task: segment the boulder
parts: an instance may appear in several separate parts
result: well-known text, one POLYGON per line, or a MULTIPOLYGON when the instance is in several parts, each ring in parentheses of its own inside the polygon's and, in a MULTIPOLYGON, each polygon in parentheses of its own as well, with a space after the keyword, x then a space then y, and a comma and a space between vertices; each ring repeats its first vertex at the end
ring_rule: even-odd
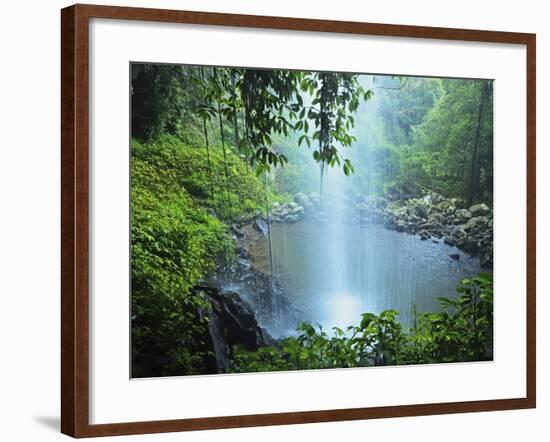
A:
POLYGON ((268 226, 266 222, 262 219, 256 219, 253 224, 253 228, 259 232, 263 235, 266 235, 268 232, 268 226))
POLYGON ((309 203, 310 203, 309 197, 306 194, 302 193, 297 193, 294 197, 293 199, 295 203, 301 206, 303 206, 309 203))
POLYGON ((443 242, 448 245, 453 246, 456 244, 456 241, 452 238, 448 236, 446 236, 445 238, 444 236, 443 242))
POLYGON ((214 354, 215 362, 215 372, 220 373, 226 373, 231 364, 231 354, 233 346, 238 344, 250 351, 254 351, 264 345, 271 345, 275 342, 268 332, 259 326, 251 306, 236 292, 226 292, 222 293, 216 288, 201 287, 197 289, 203 293, 210 306, 209 311, 202 311, 201 315, 207 314, 209 318, 208 325, 208 335, 206 341, 209 350, 214 354))
POLYGON ((490 214, 491 210, 486 204, 482 203, 478 204, 477 204, 470 207, 469 210, 474 217, 477 216, 484 216, 490 214))
POLYGON ((459 209, 455 211, 455 216, 462 221, 465 222, 471 218, 472 218, 472 214, 469 210, 463 209, 459 209))
POLYGON ((484 216, 477 216, 468 220, 468 222, 464 225, 464 229, 466 232, 470 232, 474 230, 479 230, 482 228, 486 227, 488 222, 488 218, 484 216))
POLYGON ((404 221, 400 219, 395 223, 395 230, 399 232, 403 232, 406 231, 406 225, 404 221))
POLYGON ((441 203, 446 200, 445 199, 443 196, 435 192, 432 192, 431 195, 431 199, 432 203, 436 205, 441 203))
POLYGON ((444 222, 444 218, 441 214, 437 213, 431 213, 428 218, 427 222, 432 225, 435 226, 437 226, 444 222))
POLYGON ((430 213, 428 206, 427 206, 423 204, 418 204, 413 206, 414 213, 419 217, 425 219, 429 216, 429 211, 430 213))
POLYGON ((448 255, 454 260, 458 260, 460 259, 460 255, 457 253, 452 253, 448 255))
POLYGON ((296 215, 300 215, 304 213, 304 207, 303 207, 299 205, 293 209, 292 210, 292 214, 296 215))
POLYGON ((456 241, 456 246, 460 249, 468 253, 472 254, 476 254, 479 250, 479 242, 474 239, 470 237, 466 236, 464 236, 456 241))
POLYGON ((244 237, 244 233, 235 225, 232 225, 230 229, 232 234, 236 236, 234 237, 240 238, 244 237))
POLYGON ((292 224, 292 223, 296 223, 300 218, 300 216, 296 214, 289 214, 284 220, 284 222, 292 224))

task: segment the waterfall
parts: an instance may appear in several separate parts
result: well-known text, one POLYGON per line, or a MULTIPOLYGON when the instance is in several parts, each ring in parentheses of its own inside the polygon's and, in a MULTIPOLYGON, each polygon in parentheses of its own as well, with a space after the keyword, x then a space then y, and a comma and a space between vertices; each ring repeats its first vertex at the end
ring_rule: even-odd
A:
POLYGON ((275 317, 271 318, 276 320, 280 312, 277 304, 275 285, 275 276, 273 258, 273 253, 271 229, 270 202, 269 197, 268 176, 267 171, 264 175, 265 208, 266 212, 267 238, 268 238, 267 245, 267 253, 269 264, 270 273, 269 277, 270 281, 270 295, 269 306, 271 315, 275 317))
MULTIPOLYGON (((387 309, 397 310, 403 323, 413 325, 414 312, 438 311, 437 296, 454 297, 456 281, 477 274, 480 270, 479 259, 447 245, 442 241, 420 240, 418 236, 390 229, 379 220, 362 216, 359 207, 377 200, 389 183, 385 171, 376 164, 378 148, 386 142, 382 132, 375 132, 372 128, 381 127, 377 101, 373 99, 360 107, 356 117, 356 141, 351 148, 341 150, 344 157, 349 158, 355 167, 356 175, 346 176, 340 166, 325 166, 321 169, 311 157, 311 152, 294 146, 295 151, 287 150, 294 157, 290 160, 286 186, 292 189, 293 202, 284 204, 287 215, 297 207, 288 207, 296 204, 304 207, 304 214, 297 219, 288 216, 281 218, 281 210, 272 209, 269 190, 270 180, 268 174, 264 176, 264 200, 266 215, 266 235, 261 238, 262 242, 257 264, 262 267, 269 290, 259 293, 249 288, 250 298, 256 295, 261 323, 274 337, 283 337, 293 333, 298 321, 307 321, 319 324, 326 330, 336 326, 342 328, 359 323, 362 313, 369 312, 378 314, 387 309), (311 210, 313 201, 319 201, 318 206, 311 210)), ((368 88, 373 79, 366 79, 364 86, 368 88)))

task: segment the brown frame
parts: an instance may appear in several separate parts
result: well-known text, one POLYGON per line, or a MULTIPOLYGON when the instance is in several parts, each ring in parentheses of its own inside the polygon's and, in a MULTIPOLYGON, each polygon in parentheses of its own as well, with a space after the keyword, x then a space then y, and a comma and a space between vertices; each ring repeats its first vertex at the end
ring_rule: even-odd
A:
POLYGON ((534 34, 367 23, 167 10, 89 5, 74 5, 61 10, 61 259, 61 432, 74 437, 84 437, 275 425, 471 412, 533 408, 536 404, 536 200, 535 152, 536 134, 536 38, 534 34), (516 44, 525 45, 527 52, 527 262, 527 395, 523 398, 461 402, 279 413, 90 425, 88 421, 89 411, 89 365, 88 266, 89 253, 88 234, 88 172, 89 127, 88 122, 88 25, 90 17, 126 20, 134 20, 324 32, 516 44))

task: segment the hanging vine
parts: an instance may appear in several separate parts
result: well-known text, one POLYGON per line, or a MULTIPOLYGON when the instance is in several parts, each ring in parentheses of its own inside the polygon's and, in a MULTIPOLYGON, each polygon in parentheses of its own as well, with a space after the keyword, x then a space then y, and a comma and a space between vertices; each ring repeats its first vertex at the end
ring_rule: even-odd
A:
MULTIPOLYGON (((200 107, 199 105, 198 113, 202 120, 202 124, 207 158, 208 171, 210 184, 212 208, 215 210, 215 195, 213 181, 212 167, 210 155, 209 137, 208 136, 207 121, 210 121, 212 114, 212 109, 208 105, 204 99, 200 107)), ((202 67, 199 67, 199 78, 202 90, 203 90, 203 97, 206 97, 207 85, 205 80, 205 76, 202 67)))

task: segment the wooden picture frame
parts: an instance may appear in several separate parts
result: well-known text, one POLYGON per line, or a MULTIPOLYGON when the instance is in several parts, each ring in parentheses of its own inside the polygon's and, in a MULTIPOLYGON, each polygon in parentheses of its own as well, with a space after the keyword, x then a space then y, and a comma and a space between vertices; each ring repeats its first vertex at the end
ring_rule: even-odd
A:
POLYGON ((61 103, 61 252, 61 318, 61 432, 74 437, 84 437, 291 424, 487 411, 534 408, 536 403, 536 231, 535 149, 536 125, 535 91, 536 77, 536 39, 534 34, 366 23, 167 10, 88 5, 75 5, 61 10, 61 70, 62 74, 61 103), (89 130, 89 21, 91 17, 120 20, 132 20, 336 33, 428 39, 517 44, 526 46, 527 62, 525 67, 527 75, 527 210, 526 214, 527 226, 527 322, 526 397, 508 399, 328 410, 198 418, 90 425, 89 420, 89 253, 89 130))

